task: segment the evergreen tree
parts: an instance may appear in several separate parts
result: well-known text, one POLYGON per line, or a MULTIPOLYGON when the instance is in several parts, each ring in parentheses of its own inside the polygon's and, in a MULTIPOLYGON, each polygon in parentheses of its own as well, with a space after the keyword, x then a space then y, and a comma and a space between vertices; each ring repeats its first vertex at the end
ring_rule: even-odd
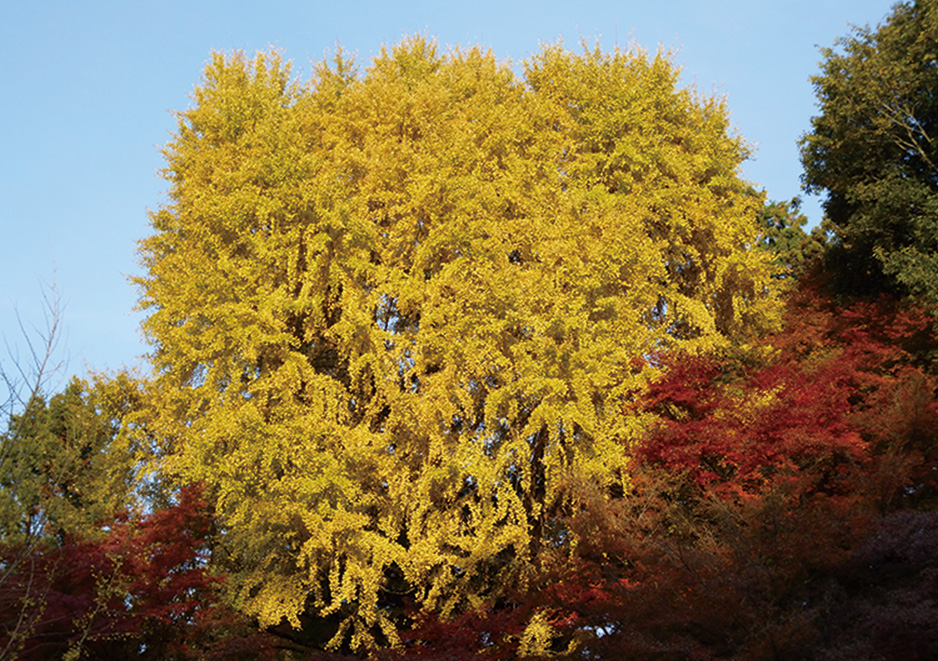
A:
POLYGON ((938 149, 938 81, 938 3, 933 0, 897 3, 891 15, 876 29, 857 29, 851 37, 840 40, 835 49, 825 49, 822 73, 813 79, 822 113, 812 120, 812 130, 801 142, 807 191, 827 193, 824 209, 837 238, 828 260, 842 289, 855 294, 888 291, 922 297, 930 306, 938 306, 938 149))

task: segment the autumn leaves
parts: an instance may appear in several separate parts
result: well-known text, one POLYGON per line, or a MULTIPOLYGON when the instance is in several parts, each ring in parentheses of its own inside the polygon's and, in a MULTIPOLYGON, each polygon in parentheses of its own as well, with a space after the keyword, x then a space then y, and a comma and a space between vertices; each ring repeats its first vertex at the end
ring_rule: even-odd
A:
MULTIPOLYGON (((184 621, 203 648, 178 647, 182 656, 224 648, 226 634, 207 631, 205 622, 225 621, 246 649, 269 654, 274 635, 299 655, 322 649, 360 654, 386 649, 433 658, 534 656, 573 653, 604 659, 618 648, 634 658, 750 655, 769 648, 799 654, 818 639, 828 580, 848 559, 879 512, 932 499, 936 446, 930 313, 892 298, 835 299, 826 285, 823 236, 794 258, 808 239, 786 209, 767 205, 738 174, 746 146, 730 132, 724 103, 677 88, 677 75, 666 55, 547 47, 523 65, 523 75, 478 49, 441 53, 434 43, 416 37, 383 52, 362 72, 342 54, 301 83, 277 55, 214 57, 165 151, 170 203, 151 215, 153 233, 140 244, 146 275, 138 281, 155 373, 133 387, 114 437, 133 447, 166 498, 153 511, 111 534, 126 582, 157 575, 179 613, 163 614, 152 585, 130 590, 138 606, 117 613, 137 637, 154 622, 184 621), (185 540, 166 531, 177 519, 185 540)), ((97 572, 99 548, 92 544, 74 555, 76 572, 97 572)))

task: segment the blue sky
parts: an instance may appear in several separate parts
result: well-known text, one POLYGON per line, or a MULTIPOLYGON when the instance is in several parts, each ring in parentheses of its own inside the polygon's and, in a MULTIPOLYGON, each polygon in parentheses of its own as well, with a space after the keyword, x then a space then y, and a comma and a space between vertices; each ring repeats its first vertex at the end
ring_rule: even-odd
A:
MULTIPOLYGON (((892 9, 887 0, 681 0, 597 2, 524 2, 479 0, 467 2, 279 2, 122 0, 113 2, 8 2, 0 12, 0 91, 0 225, 5 243, 0 268, 0 335, 13 352, 25 353, 16 314, 28 329, 43 324, 41 292, 54 281, 65 304, 63 323, 69 375, 141 365, 146 348, 138 331, 140 315, 132 311, 138 294, 127 278, 139 272, 135 243, 149 233, 147 210, 159 208, 166 185, 157 175, 163 164, 160 149, 176 126, 171 111, 184 109, 212 51, 280 49, 301 79, 309 76, 310 64, 330 55, 338 41, 364 65, 384 45, 392 45, 406 35, 423 34, 437 39, 442 47, 477 44, 490 48, 499 59, 520 63, 546 43, 562 41, 572 49, 583 39, 598 40, 604 49, 636 43, 652 51, 660 46, 673 50, 685 83, 704 93, 726 96, 736 130, 755 148, 755 158, 744 165, 743 175, 777 200, 801 194, 797 139, 807 130, 816 105, 809 77, 818 72, 819 47, 830 46, 853 25, 877 25, 892 9)), ((812 222, 820 221, 819 201, 806 199, 804 209, 812 222)), ((10 366, 8 350, 0 343, 0 361, 10 366)))

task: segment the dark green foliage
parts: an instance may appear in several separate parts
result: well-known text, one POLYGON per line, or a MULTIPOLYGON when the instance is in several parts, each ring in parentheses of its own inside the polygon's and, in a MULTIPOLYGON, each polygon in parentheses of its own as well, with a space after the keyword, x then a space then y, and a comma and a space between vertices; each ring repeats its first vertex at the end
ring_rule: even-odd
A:
POLYGON ((763 232, 762 247, 774 253, 778 272, 775 277, 782 279, 789 277, 799 278, 807 273, 810 269, 823 255, 828 243, 828 234, 823 226, 816 226, 809 232, 804 231, 807 219, 801 212, 801 200, 797 197, 787 202, 767 201, 757 216, 763 232))
POLYGON ((101 407, 92 387, 74 378, 63 391, 47 400, 36 394, 26 404, 21 413, 11 416, 6 429, 0 436, 0 542, 16 543, 52 535, 61 538, 67 533, 88 532, 98 519, 113 513, 124 505, 129 479, 127 463, 108 451, 117 432, 117 421, 101 407))
POLYGON ((889 18, 876 29, 857 29, 851 37, 840 40, 835 49, 825 49, 822 73, 813 79, 822 113, 812 120, 812 131, 801 140, 805 187, 810 192, 826 192, 825 212, 837 239, 828 256, 828 265, 840 290, 860 294, 890 292, 921 297, 933 307, 938 304, 938 144, 938 1, 922 0, 897 4, 889 18))

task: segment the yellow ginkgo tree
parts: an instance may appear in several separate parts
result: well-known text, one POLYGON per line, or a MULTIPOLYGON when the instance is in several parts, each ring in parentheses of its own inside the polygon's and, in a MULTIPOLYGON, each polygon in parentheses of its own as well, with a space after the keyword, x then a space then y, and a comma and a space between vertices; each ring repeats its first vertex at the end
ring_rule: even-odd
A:
POLYGON ((579 482, 627 488, 628 444, 642 425, 622 412, 643 386, 640 357, 667 346, 696 350, 728 344, 772 322, 775 301, 765 252, 754 250, 758 201, 738 173, 746 148, 730 130, 724 103, 677 88, 677 72, 666 55, 547 47, 523 66, 523 77, 479 48, 441 53, 432 42, 415 37, 379 54, 362 74, 341 53, 305 84, 292 81, 289 67, 277 54, 214 56, 166 151, 169 202, 151 217, 153 231, 140 248, 146 275, 139 280, 154 369, 146 431, 163 442, 163 474, 209 485, 220 526, 214 561, 228 573, 233 602, 264 625, 332 622, 331 645, 395 645, 403 599, 446 616, 529 586, 544 549, 571 541, 560 522, 579 482))

